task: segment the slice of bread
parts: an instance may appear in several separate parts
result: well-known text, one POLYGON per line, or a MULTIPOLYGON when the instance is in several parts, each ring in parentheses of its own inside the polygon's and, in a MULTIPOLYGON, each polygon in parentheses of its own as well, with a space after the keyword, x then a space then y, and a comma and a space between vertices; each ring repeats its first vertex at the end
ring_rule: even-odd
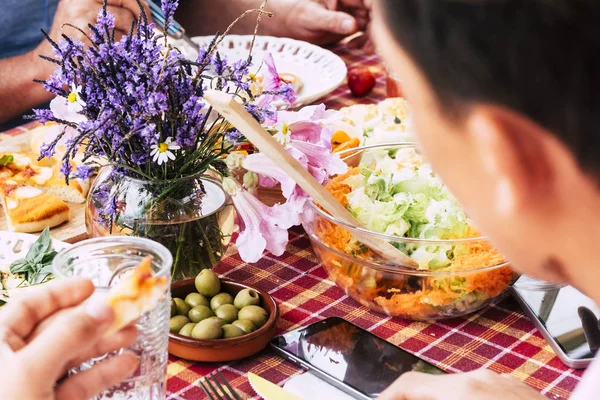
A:
POLYGON ((107 300, 115 314, 115 318, 110 330, 108 330, 112 333, 116 332, 139 318, 145 313, 153 309, 166 294, 168 290, 168 281, 167 277, 158 277, 154 276, 151 266, 152 262, 152 257, 145 257, 133 271, 132 273, 126 276, 110 289, 107 300))
POLYGON ((64 201, 53 195, 31 186, 18 186, 15 181, 5 180, 4 184, 0 185, 0 200, 4 209, 5 216, 9 230, 16 232, 24 232, 28 233, 41 231, 47 227, 55 227, 69 220, 70 218, 70 208, 64 201))

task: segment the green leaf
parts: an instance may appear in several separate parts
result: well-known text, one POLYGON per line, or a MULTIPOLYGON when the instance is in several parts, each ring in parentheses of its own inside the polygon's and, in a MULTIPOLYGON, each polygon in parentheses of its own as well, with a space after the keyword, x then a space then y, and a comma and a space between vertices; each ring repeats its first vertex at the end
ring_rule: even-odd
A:
POLYGON ((32 285, 36 285, 42 283, 50 278, 51 273, 38 273, 34 275, 29 283, 32 285))
POLYGON ((51 251, 44 254, 44 255, 41 261, 41 264, 46 265, 52 265, 53 260, 58 253, 55 251, 51 251))
POLYGON ((4 156, 0 158, 0 166, 4 166, 8 164, 8 163, 12 163, 14 161, 14 157, 11 155, 4 155, 4 156))
POLYGON ((42 283, 52 277, 52 264, 57 252, 51 249, 52 241, 49 232, 49 228, 46 228, 32 246, 25 257, 25 258, 14 261, 10 267, 11 274, 23 274, 25 279, 30 285, 42 283))
POLYGON ((49 228, 48 227, 43 230, 40 236, 34 243, 28 252, 26 256, 26 260, 33 264, 41 263, 45 253, 50 249, 51 244, 51 240, 49 228))
POLYGON ((38 274, 43 274, 41 275, 47 274, 51 274, 53 271, 52 264, 46 264, 48 265, 40 266, 42 267, 38 270, 38 274))
POLYGON ((25 259, 21 259, 14 261, 10 266, 10 270, 11 274, 24 273, 30 272, 32 271, 32 267, 30 263, 25 259))

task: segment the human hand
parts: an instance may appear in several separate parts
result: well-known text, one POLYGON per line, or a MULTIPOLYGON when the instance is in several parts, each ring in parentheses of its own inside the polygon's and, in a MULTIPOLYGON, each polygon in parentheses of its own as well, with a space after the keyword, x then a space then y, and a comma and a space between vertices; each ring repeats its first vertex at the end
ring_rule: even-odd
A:
POLYGON ((352 34, 366 27, 370 13, 370 0, 305 0, 301 1, 293 0, 272 0, 267 3, 267 10, 274 13, 273 19, 263 21, 263 27, 268 35, 288 37, 307 41, 318 44, 332 43, 352 34))
POLYGON ((94 286, 90 281, 78 278, 54 281, 27 292, 23 297, 13 300, 0 311, 0 365, 6 366, 0 375, 0 399, 41 399, 72 400, 87 399, 120 382, 134 372, 138 364, 137 356, 127 352, 98 363, 94 367, 61 380, 68 370, 92 358, 132 345, 137 337, 136 327, 128 327, 111 336, 105 336, 114 318, 113 312, 107 304, 101 302, 81 305, 94 292, 94 286))
POLYGON ((364 31, 370 22, 371 20, 372 0, 321 0, 329 10, 335 10, 344 12, 353 16, 357 22, 358 30, 364 31))
POLYGON ((415 372, 409 372, 402 375, 380 396, 378 400, 512 400, 543 400, 545 397, 512 376, 506 375, 501 375, 483 369, 468 373, 445 375, 432 375, 415 372))
MULTIPOLYGON (((103 0, 60 0, 55 14, 52 26, 48 34, 51 39, 56 42, 62 39, 62 34, 78 39, 89 45, 89 39, 85 36, 90 34, 88 24, 95 25, 99 11, 102 10, 103 0), (85 34, 80 31, 77 28, 81 29, 85 34)), ((140 9, 136 0, 108 0, 107 10, 115 16, 115 40, 120 40, 121 37, 129 32, 132 23, 137 20, 140 13, 140 9)), ((37 55, 42 54, 50 57, 52 53, 51 45, 47 40, 43 40, 41 44, 33 51, 37 55)), ((40 76, 47 77, 54 71, 56 65, 46 62, 40 62, 40 76)), ((141 0, 146 15, 150 18, 150 10, 145 0, 141 0)))
MULTIPOLYGON (((69 24, 81 29, 89 34, 88 24, 95 25, 99 11, 103 8, 103 0, 60 0, 49 35, 54 40, 59 40, 62 33, 64 33, 68 36, 77 38, 86 43, 88 39, 80 31, 64 24, 69 24)), ((115 39, 119 40, 121 36, 128 33, 133 22, 136 21, 140 13, 140 9, 136 0, 108 0, 107 11, 111 13, 115 16, 115 39)), ((141 0, 146 15, 150 18, 150 12, 146 0, 141 0)))

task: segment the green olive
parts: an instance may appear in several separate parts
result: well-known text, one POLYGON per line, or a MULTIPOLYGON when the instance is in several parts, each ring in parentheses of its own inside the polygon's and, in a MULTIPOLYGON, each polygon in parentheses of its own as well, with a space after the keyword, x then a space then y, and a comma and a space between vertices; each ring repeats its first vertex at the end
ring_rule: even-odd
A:
POLYGON ((233 297, 232 295, 228 293, 222 292, 213 297, 210 301, 210 307, 213 311, 220 307, 221 305, 228 304, 233 304, 233 297))
POLYGON ((205 306, 201 305, 200 305, 191 309, 188 314, 188 317, 192 322, 197 323, 203 320, 213 316, 215 315, 211 309, 205 306))
POLYGON ((208 307, 209 307, 210 304, 207 298, 199 293, 194 292, 189 294, 185 297, 185 302, 193 308, 194 307, 201 305, 208 307))
POLYGON ((244 320, 248 320, 254 323, 256 326, 258 328, 265 324, 268 318, 268 314, 266 310, 261 307, 255 305, 251 305, 245 307, 240 310, 238 315, 238 319, 244 320))
POLYGON ((260 301, 260 297, 257 292, 251 289, 243 289, 237 294, 233 303, 239 310, 247 306, 252 305, 259 305, 260 301))
POLYGON ((174 299, 171 299, 171 302, 170 317, 175 317, 173 316, 177 315, 177 305, 174 299))
POLYGON ((237 326, 241 329, 247 334, 252 332, 256 330, 256 326, 252 321, 248 320, 236 320, 231 324, 237 326))
POLYGON ((215 312, 216 316, 222 319, 227 323, 229 324, 238 319, 238 309, 232 304, 224 304, 216 309, 215 312))
POLYGON ((183 326, 179 332, 180 335, 190 337, 193 329, 196 325, 196 323, 187 323, 187 324, 183 326))
POLYGON ((223 338, 229 338, 238 337, 244 335, 245 333, 242 329, 235 325, 227 324, 222 326, 223 334, 223 338))
POLYGON ((197 324, 192 331, 192 337, 196 339, 207 340, 214 339, 218 339, 222 337, 223 333, 222 326, 224 325, 219 320, 209 318, 202 321, 197 324))
POLYGON ((177 315, 181 315, 186 316, 191 308, 185 301, 179 298, 174 298, 174 303, 175 301, 177 311, 177 315))
POLYGON ((220 323, 221 325, 222 326, 226 324, 226 322, 222 319, 216 316, 211 317, 207 318, 209 320, 214 320, 220 323))
POLYGON ((212 297, 216 295, 220 292, 221 286, 220 281, 216 273, 208 269, 204 269, 196 276, 195 281, 195 286, 198 292, 199 293, 207 297, 212 297))
POLYGON ((174 333, 178 333, 184 326, 190 322, 188 318, 186 316, 179 315, 172 317, 169 322, 170 332, 174 333))

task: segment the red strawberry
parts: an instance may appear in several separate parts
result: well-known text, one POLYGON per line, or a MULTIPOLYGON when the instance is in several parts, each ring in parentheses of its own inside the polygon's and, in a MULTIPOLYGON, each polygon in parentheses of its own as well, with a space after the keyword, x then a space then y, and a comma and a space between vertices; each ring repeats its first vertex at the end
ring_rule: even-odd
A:
POLYGON ((374 76, 368 67, 356 67, 349 70, 347 79, 348 81, 348 85, 352 94, 357 97, 361 97, 369 94, 374 87, 376 83, 375 77, 374 76))

